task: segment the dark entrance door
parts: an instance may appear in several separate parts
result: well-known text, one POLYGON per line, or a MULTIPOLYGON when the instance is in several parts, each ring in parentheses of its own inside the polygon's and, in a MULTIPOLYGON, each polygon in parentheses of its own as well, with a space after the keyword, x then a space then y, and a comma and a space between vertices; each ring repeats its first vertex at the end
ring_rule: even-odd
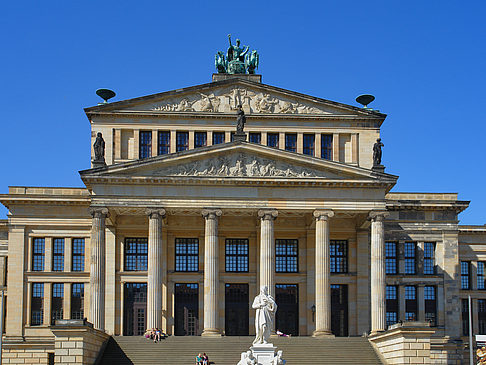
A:
POLYGON ((147 328, 146 327, 147 287, 147 283, 125 283, 124 288, 124 325, 123 334, 126 336, 139 336, 143 335, 147 328))
POLYGON ((336 336, 348 336, 348 289, 347 285, 331 285, 331 327, 332 333, 336 336))
POLYGON ((175 335, 180 336, 194 336, 198 334, 198 284, 194 283, 175 283, 175 335))
POLYGON ((277 284, 275 290, 276 302, 278 306, 276 316, 276 329, 286 334, 290 334, 293 336, 299 335, 298 320, 299 316, 298 315, 299 311, 298 304, 298 284, 277 284))
POLYGON ((225 284, 225 334, 228 336, 248 336, 249 332, 249 289, 248 284, 225 284))

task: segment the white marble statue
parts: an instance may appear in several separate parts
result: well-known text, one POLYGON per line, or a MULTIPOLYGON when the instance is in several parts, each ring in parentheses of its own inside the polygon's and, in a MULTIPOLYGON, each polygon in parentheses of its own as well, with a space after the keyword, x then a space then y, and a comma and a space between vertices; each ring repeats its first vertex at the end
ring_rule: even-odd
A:
POLYGON ((268 294, 268 286, 262 286, 260 290, 260 294, 256 296, 253 303, 252 308, 256 310, 255 322, 256 334, 255 340, 253 341, 253 345, 262 344, 267 344, 273 325, 275 315, 277 308, 275 301, 272 296, 268 294))
POLYGON ((286 360, 284 360, 282 356, 283 356, 283 352, 284 351, 281 350, 277 351, 277 355, 274 357, 273 364, 271 365, 284 365, 286 364, 286 360))
POLYGON ((241 358, 237 365, 256 365, 257 363, 257 361, 250 350, 246 351, 248 352, 242 352, 241 354, 241 358))

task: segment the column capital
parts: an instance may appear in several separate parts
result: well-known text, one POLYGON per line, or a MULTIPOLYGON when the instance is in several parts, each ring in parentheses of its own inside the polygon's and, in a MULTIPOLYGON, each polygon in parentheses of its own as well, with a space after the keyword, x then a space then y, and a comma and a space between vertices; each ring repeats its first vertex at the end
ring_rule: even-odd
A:
POLYGON ((368 216, 368 219, 372 221, 382 221, 387 217, 389 216, 389 212, 382 210, 378 210, 374 211, 371 211, 368 216))
POLYGON ((207 219, 212 219, 212 220, 216 219, 222 215, 222 210, 218 209, 203 209, 201 213, 204 218, 207 219))
POLYGON ((276 219, 278 215, 278 211, 275 209, 262 209, 258 211, 258 217, 262 218, 260 219, 263 220, 274 220, 276 219))
POLYGON ((151 218, 155 218, 159 217, 164 218, 166 214, 166 210, 162 208, 147 208, 145 211, 146 215, 148 215, 150 219, 151 218))
POLYGON ((334 216, 334 212, 331 210, 316 210, 313 212, 313 216, 319 221, 320 220, 327 220, 332 217, 334 216))
POLYGON ((89 207, 88 210, 89 214, 94 218, 101 218, 103 215, 106 219, 110 215, 108 209, 105 207, 89 207))

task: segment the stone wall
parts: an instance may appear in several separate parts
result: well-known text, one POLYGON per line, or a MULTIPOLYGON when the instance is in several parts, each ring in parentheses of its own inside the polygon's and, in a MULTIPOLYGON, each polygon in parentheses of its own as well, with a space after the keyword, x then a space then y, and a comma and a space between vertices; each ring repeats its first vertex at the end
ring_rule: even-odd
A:
POLYGON ((49 353, 44 349, 35 349, 24 346, 24 348, 16 348, 4 347, 2 357, 2 364, 49 364, 49 353))

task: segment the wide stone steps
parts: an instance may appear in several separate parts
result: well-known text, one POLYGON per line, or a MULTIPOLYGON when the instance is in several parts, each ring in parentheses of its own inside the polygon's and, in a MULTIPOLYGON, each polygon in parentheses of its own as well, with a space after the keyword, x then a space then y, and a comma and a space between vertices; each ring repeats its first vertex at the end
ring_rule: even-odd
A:
MULTIPOLYGON (((211 362, 217 365, 236 365, 240 358, 241 352, 248 350, 254 337, 232 337, 211 338, 194 336, 180 337, 172 336, 158 343, 149 340, 142 337, 120 336, 114 336, 106 348, 101 360, 101 365, 110 365, 114 364, 127 365, 132 364, 193 365, 195 356, 199 353, 207 352, 211 362)), ((306 365, 327 364, 331 365, 348 364, 383 364, 366 338, 356 337, 325 339, 317 339, 310 337, 292 337, 290 338, 271 338, 273 344, 283 351, 284 357, 287 361, 287 365, 306 365)))

